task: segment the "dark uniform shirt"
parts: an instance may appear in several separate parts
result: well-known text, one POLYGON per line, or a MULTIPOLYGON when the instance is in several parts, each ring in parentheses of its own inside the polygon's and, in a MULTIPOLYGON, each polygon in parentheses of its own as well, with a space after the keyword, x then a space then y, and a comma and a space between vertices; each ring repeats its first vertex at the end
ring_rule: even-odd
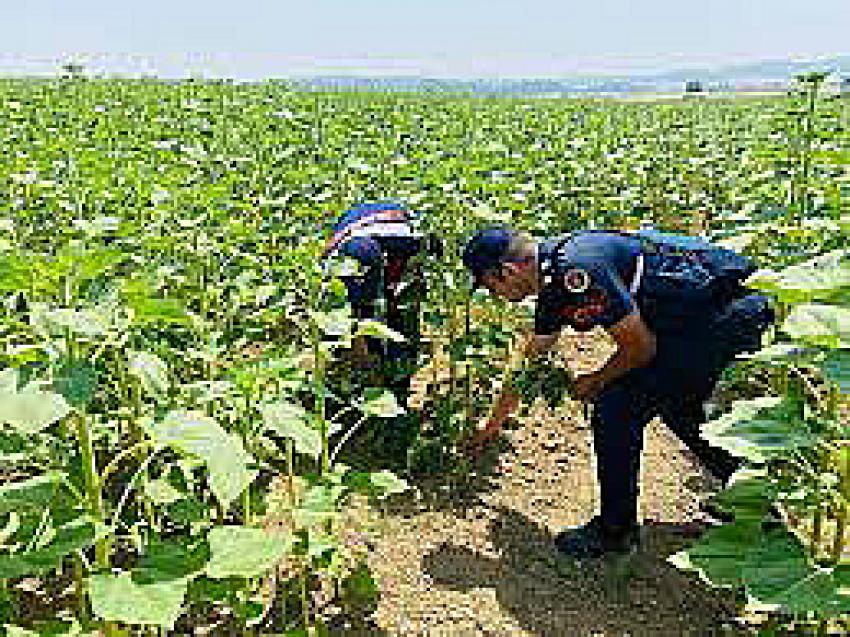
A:
POLYGON ((596 326, 611 327, 635 310, 635 303, 629 288, 635 268, 636 257, 642 251, 639 239, 622 233, 599 231, 589 231, 543 242, 540 247, 539 263, 542 285, 537 301, 534 332, 539 335, 553 335, 567 324, 578 331, 586 331, 596 326))

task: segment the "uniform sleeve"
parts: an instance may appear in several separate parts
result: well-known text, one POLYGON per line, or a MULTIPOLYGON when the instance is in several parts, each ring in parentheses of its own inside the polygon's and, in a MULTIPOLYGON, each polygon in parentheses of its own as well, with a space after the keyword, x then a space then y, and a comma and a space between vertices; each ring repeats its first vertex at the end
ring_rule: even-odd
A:
POLYGON ((571 265, 552 274, 550 282, 544 285, 539 296, 535 322, 535 334, 546 335, 554 333, 566 324, 579 332, 587 331, 597 326, 608 328, 619 322, 634 310, 634 304, 630 294, 616 271, 609 264, 591 261, 571 265))

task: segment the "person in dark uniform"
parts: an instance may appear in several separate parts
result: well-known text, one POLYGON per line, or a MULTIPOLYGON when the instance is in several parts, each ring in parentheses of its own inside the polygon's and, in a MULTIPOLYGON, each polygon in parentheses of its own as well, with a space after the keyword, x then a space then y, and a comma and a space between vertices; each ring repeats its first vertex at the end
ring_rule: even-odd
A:
MULTIPOLYGON (((553 347, 561 327, 568 325, 581 333, 599 325, 611 335, 619 348, 598 371, 575 378, 573 397, 593 404, 591 420, 601 493, 601 513, 584 526, 567 529, 555 538, 559 550, 578 559, 630 551, 638 542, 637 506, 639 463, 645 425, 658 414, 724 485, 739 466, 739 461, 722 449, 711 447, 700 435, 700 424, 705 421, 703 407, 724 368, 741 352, 758 350, 762 334, 775 319, 766 297, 750 293, 742 283, 755 269, 747 258, 699 239, 648 232, 587 231, 539 242, 509 228, 490 228, 478 232, 467 242, 462 257, 475 283, 514 303, 537 295, 534 336, 525 353, 533 359, 553 347)), ((496 435, 520 399, 510 389, 500 396, 485 427, 474 435, 472 446, 479 448, 496 435)))
POLYGON ((426 248, 433 248, 435 242, 425 237, 415 226, 416 215, 397 202, 362 203, 344 212, 333 227, 333 234, 325 248, 324 257, 328 263, 333 257, 351 257, 359 262, 360 273, 340 277, 346 285, 347 296, 356 318, 381 320, 388 327, 400 333, 406 339, 403 343, 360 337, 354 339, 352 355, 356 366, 366 369, 376 358, 387 376, 398 379, 408 375, 416 361, 419 347, 419 310, 425 287, 421 265, 414 258, 426 248))

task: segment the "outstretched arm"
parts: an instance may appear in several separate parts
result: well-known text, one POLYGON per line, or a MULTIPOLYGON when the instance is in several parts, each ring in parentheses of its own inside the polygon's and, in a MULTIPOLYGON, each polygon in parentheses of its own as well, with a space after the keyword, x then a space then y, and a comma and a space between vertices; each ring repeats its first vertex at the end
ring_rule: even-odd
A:
MULTIPOLYGON (((484 445, 497 435, 501 428, 518 406, 520 401, 520 394, 512 389, 509 383, 497 398, 492 407, 484 428, 478 430, 469 443, 474 452, 484 445)), ((526 338, 521 348, 519 364, 525 359, 537 357, 549 351, 558 339, 558 335, 548 335, 544 336, 536 335, 531 338, 526 338)))

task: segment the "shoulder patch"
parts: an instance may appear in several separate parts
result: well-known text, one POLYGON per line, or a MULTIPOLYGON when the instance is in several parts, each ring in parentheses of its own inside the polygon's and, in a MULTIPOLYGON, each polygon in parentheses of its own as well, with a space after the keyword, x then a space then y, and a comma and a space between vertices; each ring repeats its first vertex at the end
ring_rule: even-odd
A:
POLYGON ((590 275, 586 270, 578 268, 570 268, 564 274, 564 285, 567 291, 578 294, 586 292, 589 288, 591 283, 591 279, 590 275))

